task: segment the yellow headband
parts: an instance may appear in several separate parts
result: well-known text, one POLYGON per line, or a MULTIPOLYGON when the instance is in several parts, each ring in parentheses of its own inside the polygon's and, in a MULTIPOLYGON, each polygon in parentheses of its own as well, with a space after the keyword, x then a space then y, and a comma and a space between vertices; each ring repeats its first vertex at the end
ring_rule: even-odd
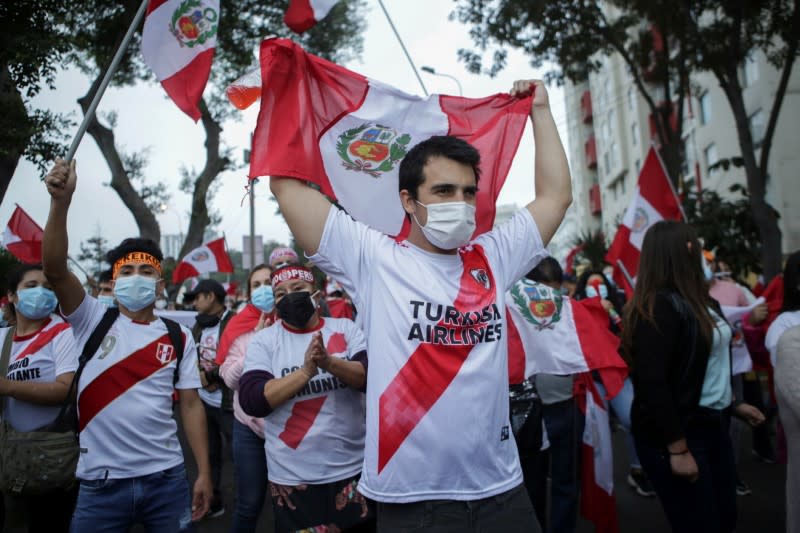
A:
POLYGON ((160 274, 162 270, 160 261, 159 261, 152 255, 145 252, 131 252, 116 261, 113 266, 112 271, 112 278, 116 279, 120 270, 125 264, 134 263, 144 263, 153 266, 160 274))

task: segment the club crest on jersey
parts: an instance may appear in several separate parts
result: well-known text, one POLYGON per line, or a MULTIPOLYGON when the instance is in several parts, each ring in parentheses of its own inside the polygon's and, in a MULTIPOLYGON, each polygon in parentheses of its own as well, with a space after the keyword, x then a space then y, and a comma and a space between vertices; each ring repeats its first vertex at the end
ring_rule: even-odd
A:
POLYGON ((523 279, 512 287, 511 292, 515 305, 522 316, 540 331, 544 329, 553 329, 555 324, 560 321, 563 304, 563 297, 552 289, 529 280, 523 279))
POLYGON ((174 347, 170 344, 158 343, 156 350, 156 357, 161 364, 165 365, 172 361, 174 352, 174 347))
POLYGON ((375 178, 380 177, 382 173, 391 171, 402 159, 406 154, 412 137, 406 133, 400 134, 394 129, 390 127, 372 123, 365 123, 358 127, 347 130, 338 137, 336 149, 338 154, 342 160, 342 165, 348 170, 365 173, 375 178))
POLYGON ((476 282, 487 290, 491 289, 491 281, 487 273, 484 269, 471 269, 470 272, 471 275, 476 282))
POLYGON ((191 48, 197 45, 202 45, 217 34, 219 13, 211 7, 203 6, 201 0, 184 0, 174 12, 168 28, 178 41, 181 47, 191 48))

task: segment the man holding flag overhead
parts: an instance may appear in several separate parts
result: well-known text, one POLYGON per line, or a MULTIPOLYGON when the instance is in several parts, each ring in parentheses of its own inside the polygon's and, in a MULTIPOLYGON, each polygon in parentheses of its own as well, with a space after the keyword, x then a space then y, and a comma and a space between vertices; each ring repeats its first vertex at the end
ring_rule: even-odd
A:
MULTIPOLYGON (((372 211, 401 211, 401 219, 388 225, 407 225, 407 239, 393 239, 361 222, 377 212, 350 210, 344 196, 337 198, 357 219, 332 206, 323 194, 286 175, 307 180, 321 177, 304 171, 309 159, 325 173, 324 157, 340 152, 323 138, 306 145, 307 158, 256 155, 260 143, 270 144, 279 124, 271 122, 286 95, 265 86, 250 173, 272 175, 271 188, 295 237, 315 265, 339 281, 362 313, 368 343, 380 356, 370 363, 367 386, 366 450, 359 491, 378 502, 378 530, 392 532, 418 528, 441 531, 540 531, 524 486, 516 448, 509 424, 505 292, 547 254, 544 247, 557 229, 571 200, 571 183, 566 159, 549 106, 547 91, 540 81, 516 81, 509 96, 459 102, 472 113, 440 115, 445 135, 431 136, 431 129, 406 134, 397 113, 412 125, 429 104, 436 111, 448 97, 413 98, 340 68, 283 48, 267 58, 262 44, 262 79, 275 79, 266 74, 269 61, 280 55, 302 63, 302 69, 291 72, 301 86, 314 91, 287 96, 310 104, 311 123, 284 120, 281 141, 302 143, 305 127, 326 127, 324 115, 341 105, 358 114, 341 130, 335 117, 328 117, 332 129, 350 140, 338 143, 348 156, 335 166, 346 169, 351 180, 393 181, 381 168, 395 167, 397 188, 374 201, 372 211), (492 227, 480 225, 487 216, 479 197, 497 195, 522 131, 512 115, 522 106, 531 118, 537 146, 535 200, 494 231, 472 238, 477 223, 479 232, 492 227), (328 101, 325 86, 362 92, 359 98, 328 101), (397 98, 368 103, 373 87, 397 98), (483 154, 463 139, 475 139, 483 154), (508 161, 496 161, 499 154, 508 154, 508 161)), ((348 196, 353 206, 360 198, 348 196)))

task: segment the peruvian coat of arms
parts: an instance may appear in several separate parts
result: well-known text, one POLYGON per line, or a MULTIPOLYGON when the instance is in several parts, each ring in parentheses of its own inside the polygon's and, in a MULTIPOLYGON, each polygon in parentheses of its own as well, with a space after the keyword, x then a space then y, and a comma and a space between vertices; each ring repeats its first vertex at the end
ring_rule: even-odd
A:
POLYGON ((522 316, 540 331, 544 329, 553 329, 555 324, 560 320, 563 306, 563 297, 550 288, 527 279, 523 279, 512 286, 511 292, 515 305, 522 316))
POLYGON ((377 179, 381 174, 392 170, 397 163, 406 155, 411 138, 409 134, 399 135, 395 129, 382 125, 365 123, 358 127, 347 130, 339 136, 336 148, 343 165, 346 169, 358 172, 363 172, 377 179))
POLYGON ((203 7, 201 0, 184 0, 174 12, 170 22, 170 32, 174 35, 181 45, 191 48, 197 45, 203 45, 218 32, 218 13, 212 7, 203 7))

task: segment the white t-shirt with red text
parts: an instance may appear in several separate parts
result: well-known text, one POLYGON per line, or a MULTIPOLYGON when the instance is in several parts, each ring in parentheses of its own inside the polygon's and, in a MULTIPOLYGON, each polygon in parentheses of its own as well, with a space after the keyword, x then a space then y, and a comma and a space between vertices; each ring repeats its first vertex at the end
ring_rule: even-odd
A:
POLYGON ((525 208, 491 232, 483 234, 455 255, 432 254, 405 242, 400 243, 355 221, 339 209, 331 208, 318 251, 310 260, 340 282, 360 310, 359 323, 366 333, 370 362, 367 389, 367 413, 365 457, 359 491, 376 501, 400 503, 435 499, 474 500, 506 492, 523 482, 518 454, 509 423, 508 376, 505 291, 547 255, 532 216, 525 208))
MULTIPOLYGON (((78 405, 81 452, 76 475, 80 479, 88 480, 105 478, 118 479, 137 477, 165 470, 183 463, 183 456, 177 435, 177 425, 172 416, 173 375, 177 362, 177 353, 170 341, 166 326, 160 318, 145 324, 120 315, 112 325, 97 351, 85 368, 78 384, 78 405)), ((79 307, 65 319, 71 324, 79 346, 83 346, 108 308, 87 294, 79 307)), ((176 389, 199 389, 200 383, 195 345, 190 332, 185 326, 181 326, 185 346, 176 389)))
MULTIPOLYGON (((301 391, 288 401, 274 409, 264 420, 264 430, 268 477, 274 483, 293 486, 305 483, 319 484, 337 481, 355 476, 361 471, 364 454, 365 418, 364 394, 347 386, 335 376, 321 369, 301 391)), ((357 354, 366 350, 364 335, 350 319, 323 318, 317 328, 300 333, 290 330, 280 322, 255 334, 248 347, 243 373, 255 370, 268 372, 275 378, 280 378, 302 367, 307 349, 314 333, 320 330, 323 342, 331 356, 350 360, 357 354)))
MULTIPOLYGON (((13 381, 50 383, 55 382, 57 376, 75 371, 78 366, 79 351, 74 340, 72 330, 69 325, 56 315, 51 315, 40 330, 29 335, 21 336, 14 335, 6 378, 13 381)), ((18 431, 34 431, 54 421, 59 413, 61 406, 40 405, 16 399, 12 397, 5 397, 2 418, 9 422, 12 427, 18 431)), ((4 328, 0 334, 0 347, 12 329, 4 328)))

